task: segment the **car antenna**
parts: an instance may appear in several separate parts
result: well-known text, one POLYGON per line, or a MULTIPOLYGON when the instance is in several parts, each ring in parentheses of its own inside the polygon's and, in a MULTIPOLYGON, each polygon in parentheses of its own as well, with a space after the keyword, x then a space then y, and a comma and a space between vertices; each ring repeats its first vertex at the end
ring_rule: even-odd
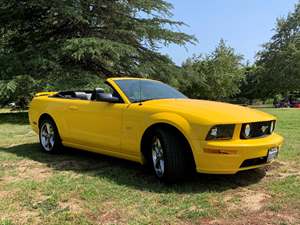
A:
POLYGON ((142 92, 141 83, 141 79, 139 79, 139 105, 142 105, 142 92))

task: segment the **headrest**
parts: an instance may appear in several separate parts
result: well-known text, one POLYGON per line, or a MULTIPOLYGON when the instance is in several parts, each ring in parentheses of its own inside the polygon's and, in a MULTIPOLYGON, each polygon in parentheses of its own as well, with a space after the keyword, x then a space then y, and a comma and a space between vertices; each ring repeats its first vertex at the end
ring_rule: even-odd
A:
POLYGON ((88 96, 87 95, 85 92, 76 92, 76 98, 78 98, 84 100, 88 100, 88 96))
POLYGON ((104 93, 104 89, 102 88, 95 88, 95 92, 98 93, 104 93))

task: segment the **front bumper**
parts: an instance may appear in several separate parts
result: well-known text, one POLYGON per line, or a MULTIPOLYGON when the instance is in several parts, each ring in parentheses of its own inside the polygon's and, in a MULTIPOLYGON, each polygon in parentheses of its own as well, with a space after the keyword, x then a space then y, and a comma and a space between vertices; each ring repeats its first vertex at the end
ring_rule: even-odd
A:
POLYGON ((233 174, 239 171, 251 169, 263 166, 269 163, 262 160, 260 162, 259 159, 266 157, 270 148, 276 147, 280 148, 283 142, 283 138, 275 133, 271 135, 266 137, 246 140, 242 140, 238 139, 237 140, 219 141, 200 141, 194 140, 193 147, 194 151, 193 152, 196 164, 197 172, 205 173, 218 174, 233 174), (246 160, 252 160, 253 158, 254 162, 253 165, 245 167, 243 163, 246 160), (255 161, 255 159, 259 161, 255 161))

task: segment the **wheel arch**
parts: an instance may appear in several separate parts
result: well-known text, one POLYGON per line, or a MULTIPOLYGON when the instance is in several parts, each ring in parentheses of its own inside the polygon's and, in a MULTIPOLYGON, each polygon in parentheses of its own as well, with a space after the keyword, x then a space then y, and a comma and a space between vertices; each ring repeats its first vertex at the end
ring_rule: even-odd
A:
POLYGON ((147 127, 142 136, 140 144, 140 150, 143 160, 142 160, 144 164, 147 164, 147 160, 151 151, 148 149, 148 145, 149 147, 151 142, 151 137, 152 137, 156 129, 160 128, 161 129, 172 130, 179 137, 182 142, 182 144, 186 147, 187 153, 187 155, 193 164, 193 169, 197 169, 196 168, 195 156, 194 158, 192 147, 188 139, 181 129, 177 126, 171 123, 163 121, 159 122, 154 123, 147 127))
POLYGON ((57 125, 54 119, 51 115, 47 113, 44 113, 40 115, 38 120, 38 124, 39 130, 41 125, 41 124, 44 119, 48 119, 52 120, 55 124, 57 127, 57 125))
POLYGON ((60 125, 56 119, 51 115, 48 113, 44 113, 40 115, 38 121, 38 127, 40 130, 40 126, 43 119, 49 119, 53 121, 57 129, 60 136, 61 138, 62 133, 62 129, 60 125))

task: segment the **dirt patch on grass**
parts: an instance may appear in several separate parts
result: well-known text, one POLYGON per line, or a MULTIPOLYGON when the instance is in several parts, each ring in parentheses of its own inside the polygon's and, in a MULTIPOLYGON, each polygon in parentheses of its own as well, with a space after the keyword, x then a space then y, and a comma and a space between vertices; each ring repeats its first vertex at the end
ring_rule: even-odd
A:
POLYGON ((267 211, 263 211, 259 212, 256 212, 240 214, 238 218, 214 219, 211 220, 207 219, 200 220, 198 224, 213 225, 246 225, 244 224, 251 225, 261 225, 288 224, 299 224, 300 220, 299 216, 300 215, 295 212, 283 211, 285 212, 278 213, 267 211))
POLYGON ((104 208, 100 213, 94 214, 96 213, 88 213, 88 217, 92 222, 93 220, 93 224, 99 224, 103 225, 108 224, 125 224, 124 220, 123 222, 122 219, 121 214, 119 213, 117 209, 108 208, 105 210, 104 208))
POLYGON ((279 173, 280 178, 284 179, 285 178, 289 177, 290 176, 299 176, 300 178, 300 171, 294 170, 290 170, 284 173, 279 173))
POLYGON ((52 175, 52 169, 39 162, 28 160, 22 160, 13 163, 12 165, 12 162, 5 162, 2 164, 2 168, 4 169, 6 174, 8 174, 0 178, 0 180, 6 183, 27 179, 31 179, 37 181, 41 181, 48 178, 52 175))
POLYGON ((0 212, 0 221, 5 221, 5 220, 13 222, 10 224, 26 224, 37 225, 42 224, 40 217, 39 219, 39 214, 36 212, 28 211, 24 210, 20 210, 16 213, 5 213, 3 216, 0 212))
POLYGON ((259 192, 247 189, 243 189, 242 191, 235 195, 228 195, 224 197, 224 201, 226 206, 227 206, 228 211, 232 211, 236 210, 243 211, 258 211, 264 207, 266 202, 272 196, 270 196, 263 192, 259 192))
POLYGON ((2 199, 6 198, 10 195, 11 195, 12 192, 10 191, 4 191, 0 190, 0 199, 2 199))
POLYGON ((0 202, 5 202, 5 208, 2 208, 2 210, 0 210, 0 221, 11 221, 12 224, 33 224, 33 225, 37 224, 41 224, 41 221, 39 216, 39 212, 30 210, 25 207, 22 206, 20 202, 16 201, 11 201, 7 199, 14 199, 14 198, 17 193, 14 191, 0 191, 0 202))
POLYGON ((295 164, 294 162, 289 162, 277 161, 266 167, 267 177, 272 178, 276 177, 277 178, 283 179, 290 176, 300 176, 300 171, 299 164, 295 164))
POLYGON ((28 161, 23 161, 18 167, 17 172, 18 170, 18 177, 21 177, 22 179, 31 178, 37 181, 41 181, 47 178, 49 178, 50 175, 52 175, 52 170, 44 165, 44 164, 38 162, 28 161))
MULTIPOLYGON (((278 210, 270 208, 275 197, 267 193, 263 186, 254 189, 246 188, 239 188, 234 190, 228 191, 223 199, 225 208, 224 206, 222 217, 220 218, 212 220, 200 221, 200 224, 225 225, 242 225, 247 224, 251 225, 272 224, 300 224, 300 214, 297 207, 296 208, 292 205, 287 205, 282 209, 278 210)), ((300 171, 295 169, 296 167, 290 163, 282 162, 277 162, 266 168, 267 176, 263 182, 267 185, 270 180, 281 179, 291 176, 300 176, 300 171)))
POLYGON ((278 161, 276 161, 274 162, 269 165, 265 167, 265 170, 268 172, 272 172, 274 170, 280 169, 279 168, 287 165, 287 163, 278 161))
POLYGON ((241 202, 243 206, 244 204, 245 209, 247 209, 251 211, 257 211, 261 209, 264 205, 268 198, 270 198, 270 196, 264 193, 250 192, 252 193, 250 193, 243 197, 241 202))
POLYGON ((59 202, 59 207, 62 209, 66 209, 73 212, 80 213, 84 211, 84 209, 82 205, 82 202, 74 198, 69 199, 67 200, 69 201, 59 202))
POLYGON ((100 224, 115 224, 119 223, 119 222, 121 218, 121 214, 120 216, 119 212, 115 209, 108 211, 101 214, 98 218, 97 222, 100 224))
POLYGON ((110 224, 126 224, 126 217, 127 213, 120 209, 115 207, 113 203, 111 202, 107 202, 104 204, 102 204, 106 207, 102 207, 97 210, 97 213, 88 212, 87 214, 89 219, 91 220, 93 224, 99 224, 103 225, 110 224))

